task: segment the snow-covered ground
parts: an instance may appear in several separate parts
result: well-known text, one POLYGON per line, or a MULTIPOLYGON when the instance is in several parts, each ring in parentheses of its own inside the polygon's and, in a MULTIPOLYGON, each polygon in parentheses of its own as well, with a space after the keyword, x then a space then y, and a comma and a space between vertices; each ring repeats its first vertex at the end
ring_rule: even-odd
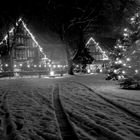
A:
POLYGON ((64 80, 63 85, 61 88, 61 95, 62 101, 67 111, 70 116, 72 121, 76 124, 76 128, 81 135, 81 137, 88 137, 88 139, 93 139, 95 136, 95 139, 100 139, 100 137, 105 138, 105 137, 111 140, 117 139, 136 140, 140 140, 140 91, 132 90, 126 90, 120 89, 116 81, 108 81, 104 80, 106 76, 102 74, 96 75, 81 75, 73 76, 64 80), (83 83, 80 86, 79 83, 83 83))
POLYGON ((94 74, 92 75, 86 75, 66 76, 62 78, 30 78, 8 79, 1 79, 0 82, 0 140, 10 140, 11 137, 14 140, 62 140, 60 139, 66 140, 65 135, 68 135, 68 130, 70 127, 68 123, 75 129, 69 134, 73 134, 74 138, 74 131, 80 140, 140 140, 140 91, 130 90, 121 90, 115 81, 108 81, 104 80, 105 75, 101 74, 94 74), (59 98, 59 94, 61 102, 59 104, 59 98))

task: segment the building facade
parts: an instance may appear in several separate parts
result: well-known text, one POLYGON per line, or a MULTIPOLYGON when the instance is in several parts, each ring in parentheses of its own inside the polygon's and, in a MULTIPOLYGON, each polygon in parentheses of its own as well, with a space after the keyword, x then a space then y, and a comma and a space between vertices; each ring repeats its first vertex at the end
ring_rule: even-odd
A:
POLYGON ((45 54, 44 54, 42 49, 38 43, 33 35, 27 27, 25 23, 24 23, 22 19, 19 19, 15 26, 16 27, 11 28, 11 30, 7 32, 6 36, 4 38, 0 44, 0 66, 1 70, 6 71, 21 71, 27 68, 28 68, 39 65, 41 60, 41 58, 45 57, 45 54))
POLYGON ((93 63, 92 64, 88 64, 87 69, 88 72, 90 73, 101 72, 105 72, 109 62, 109 57, 108 57, 106 52, 102 50, 102 49, 99 44, 100 43, 97 43, 92 37, 90 38, 89 39, 86 44, 86 47, 89 48, 89 49, 91 55, 94 59, 93 63))

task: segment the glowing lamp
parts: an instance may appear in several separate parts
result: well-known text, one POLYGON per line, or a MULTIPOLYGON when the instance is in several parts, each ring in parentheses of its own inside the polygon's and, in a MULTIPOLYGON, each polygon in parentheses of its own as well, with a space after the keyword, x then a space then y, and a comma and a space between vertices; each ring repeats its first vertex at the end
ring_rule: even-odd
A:
POLYGON ((41 65, 38 66, 41 67, 41 65))
POLYGON ((86 71, 89 73, 92 71, 89 69, 86 71))
POLYGON ((30 66, 31 65, 27 65, 28 69, 30 66))
POLYGON ((101 70, 100 68, 100 72, 103 72, 102 68, 101 70))
POLYGON ((50 76, 54 76, 54 71, 50 71, 50 76))
POLYGON ((22 66, 22 64, 18 65, 21 66, 22 66))
POLYGON ((138 73, 138 70, 135 70, 135 73, 138 73))
POLYGON ((8 64, 5 64, 5 67, 8 67, 8 64))
POLYGON ((53 65, 53 68, 56 68, 56 65, 53 65))
POLYGON ((37 65, 34 65, 34 67, 37 67, 37 65))
POLYGON ((16 67, 16 65, 13 66, 16 67))

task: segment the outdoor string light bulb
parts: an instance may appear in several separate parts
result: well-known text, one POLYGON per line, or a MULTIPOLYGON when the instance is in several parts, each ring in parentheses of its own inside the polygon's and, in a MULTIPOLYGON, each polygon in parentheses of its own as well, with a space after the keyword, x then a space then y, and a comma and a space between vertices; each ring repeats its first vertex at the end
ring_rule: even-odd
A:
POLYGON ((125 59, 128 61, 130 61, 130 58, 125 59))
POLYGON ((123 71, 121 72, 124 74, 127 72, 123 71))
POLYGON ((5 67, 8 67, 8 64, 5 64, 5 67))

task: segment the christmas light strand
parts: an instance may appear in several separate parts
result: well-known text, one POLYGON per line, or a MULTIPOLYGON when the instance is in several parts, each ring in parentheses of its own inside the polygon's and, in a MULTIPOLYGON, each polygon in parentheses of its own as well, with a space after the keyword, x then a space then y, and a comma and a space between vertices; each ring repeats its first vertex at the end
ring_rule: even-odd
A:
MULTIPOLYGON (((17 27, 19 24, 19 22, 22 22, 23 26, 30 36, 35 43, 38 47, 40 51, 43 55, 45 59, 50 61, 51 60, 47 58, 45 52, 44 54, 43 49, 36 40, 34 35, 33 35, 27 27, 23 20, 21 19, 23 18, 19 18, 18 22, 16 22, 17 27)), ((0 43, 0 45, 3 44, 3 41, 7 41, 8 35, 6 34, 4 38, 0 43)), ((9 32, 9 33, 13 33, 13 32, 15 28, 16 27, 12 27, 9 32)))
POLYGON ((93 41, 97 47, 98 47, 100 51, 103 55, 103 60, 109 60, 108 56, 106 55, 105 51, 103 51, 97 42, 91 37, 90 38, 87 42, 86 45, 87 47, 88 43, 89 45, 91 41, 93 41))

